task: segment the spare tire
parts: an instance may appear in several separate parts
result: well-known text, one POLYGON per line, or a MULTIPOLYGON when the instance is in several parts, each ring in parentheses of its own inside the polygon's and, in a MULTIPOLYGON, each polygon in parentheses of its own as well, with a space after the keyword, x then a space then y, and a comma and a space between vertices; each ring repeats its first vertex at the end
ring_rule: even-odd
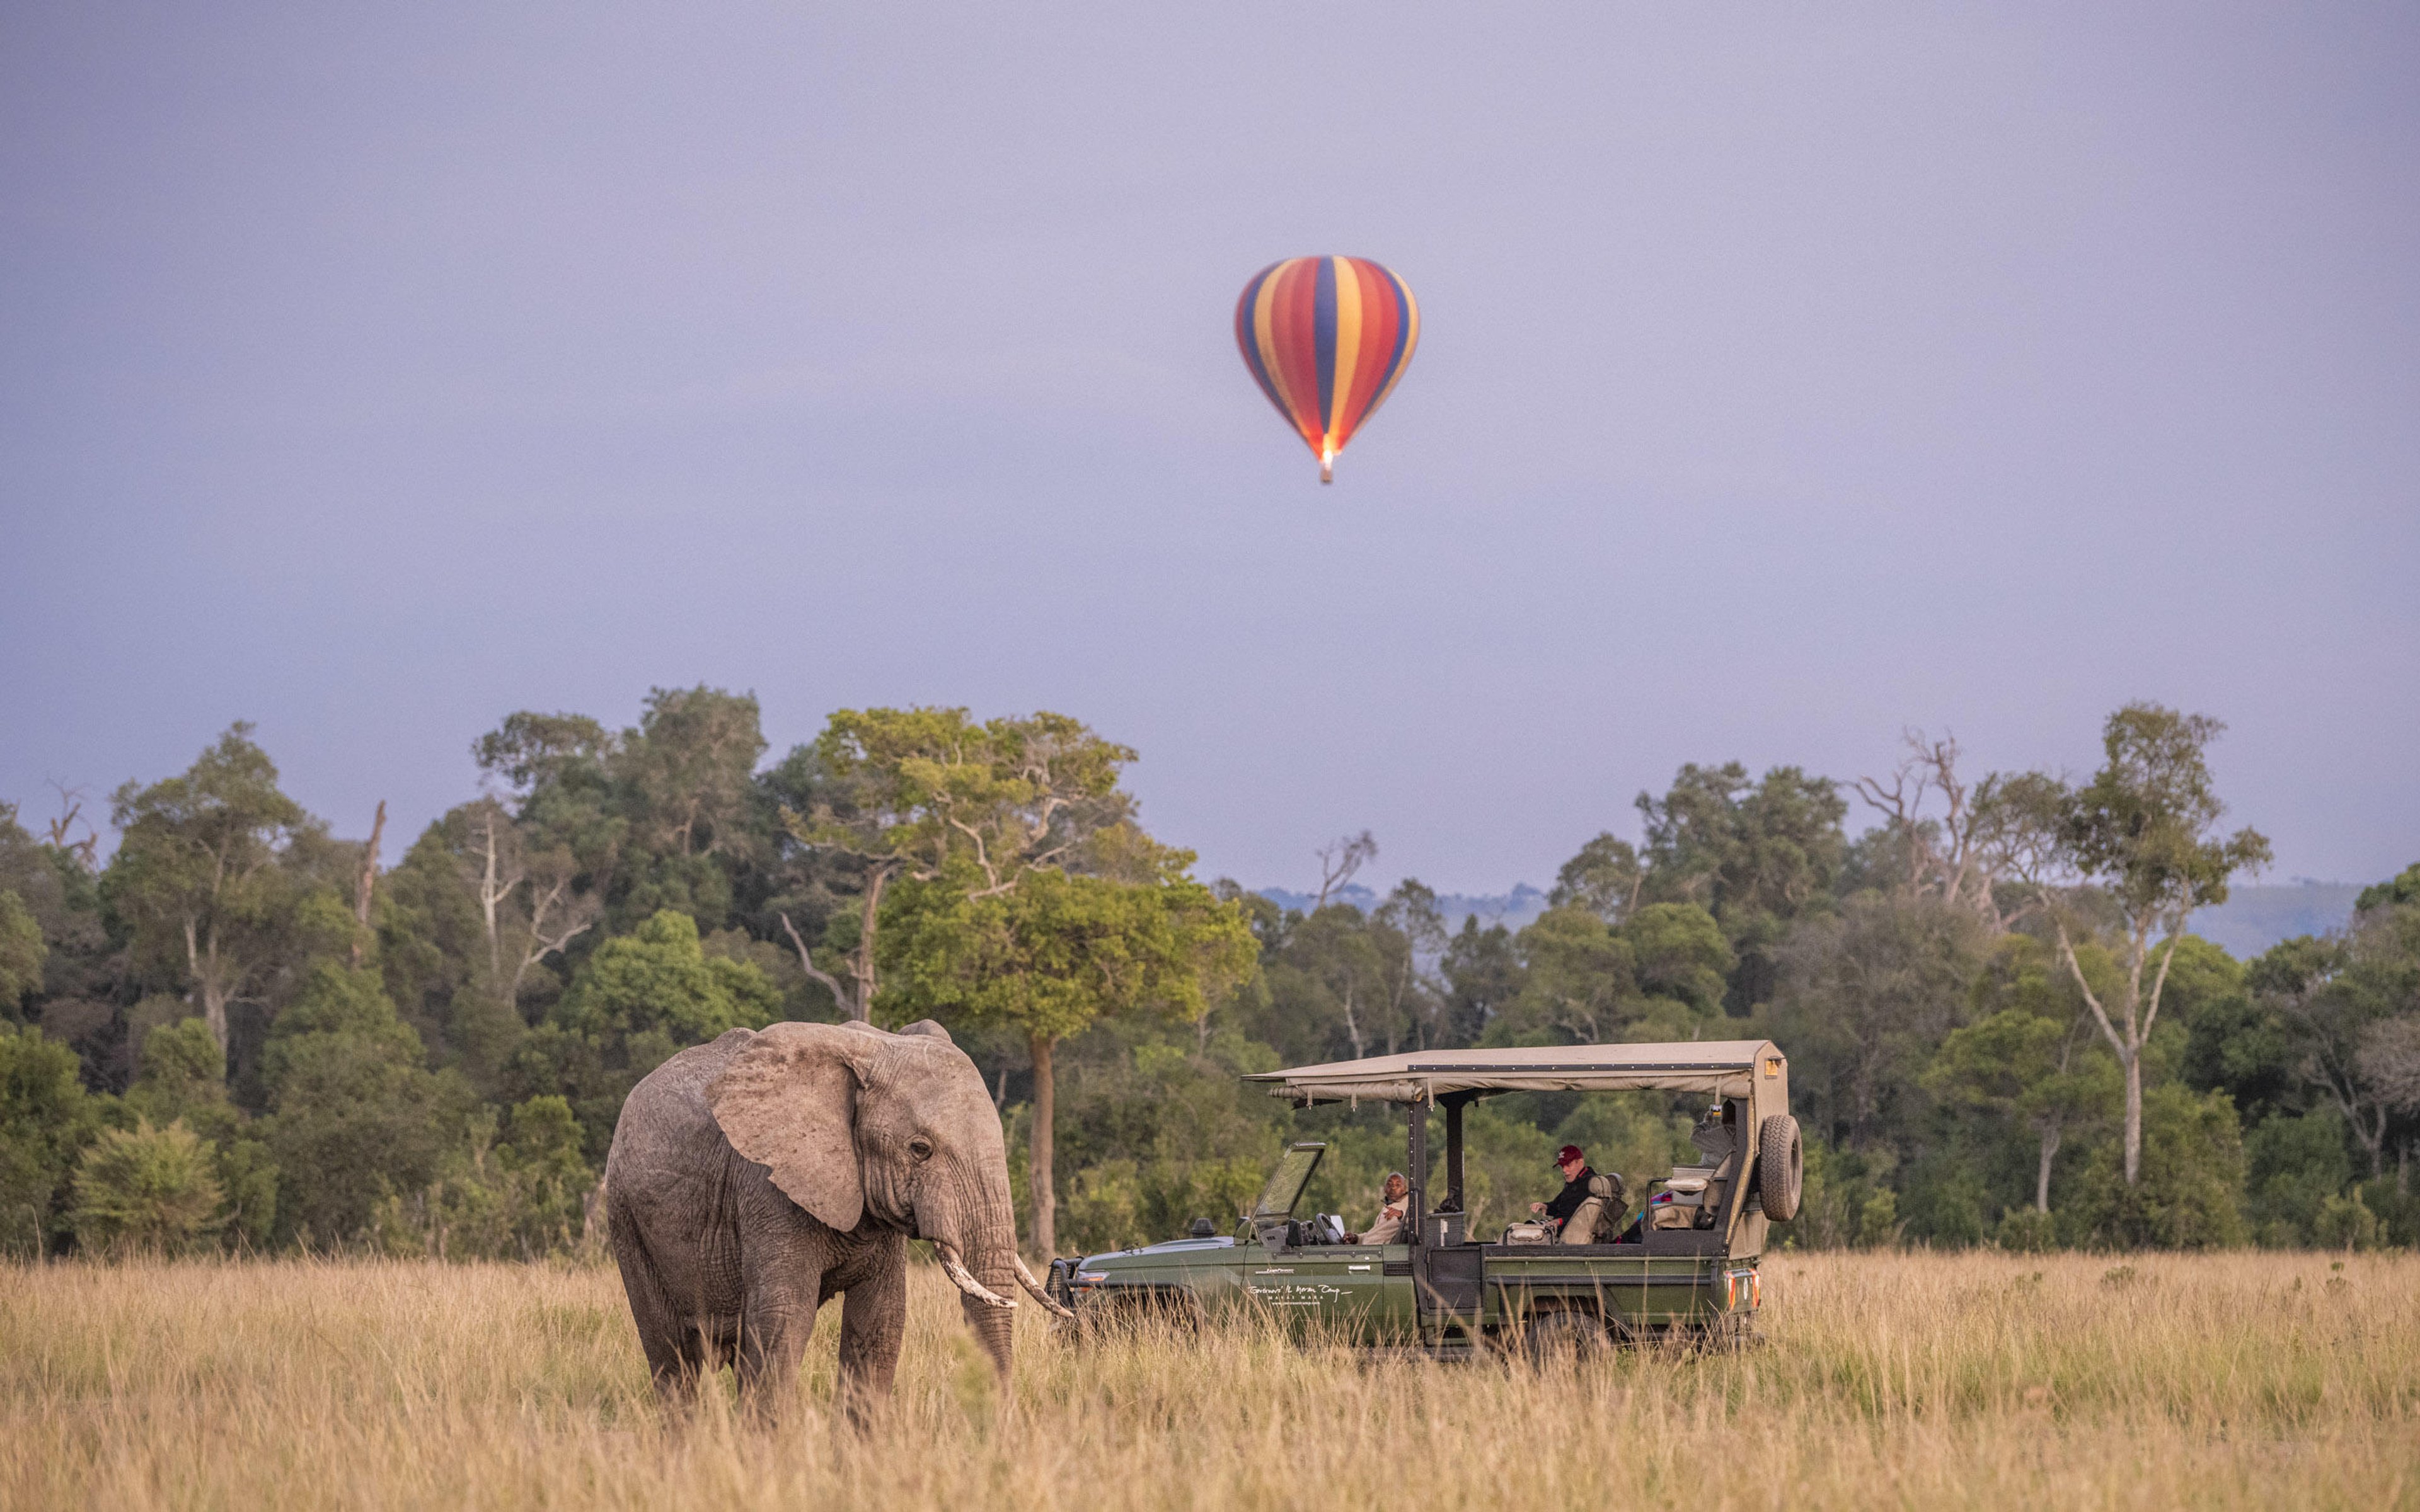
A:
POLYGON ((1797 1214, 1803 1195, 1804 1157, 1800 1130, 1794 1117, 1776 1114, 1762 1120, 1759 1136, 1757 1183, 1761 1209, 1769 1219, 1787 1222, 1797 1214))

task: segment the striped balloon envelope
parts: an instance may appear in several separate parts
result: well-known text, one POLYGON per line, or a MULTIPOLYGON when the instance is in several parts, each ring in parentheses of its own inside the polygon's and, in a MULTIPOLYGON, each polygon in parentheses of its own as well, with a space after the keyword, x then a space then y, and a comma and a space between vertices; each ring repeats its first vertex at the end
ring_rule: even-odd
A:
POLYGON ((1235 310, 1236 337, 1245 361, 1265 394, 1320 458, 1322 483, 1331 482, 1334 457, 1391 391, 1408 365, 1419 332, 1418 306, 1404 281, 1378 263, 1352 256, 1287 258, 1263 270, 1249 281, 1235 310))

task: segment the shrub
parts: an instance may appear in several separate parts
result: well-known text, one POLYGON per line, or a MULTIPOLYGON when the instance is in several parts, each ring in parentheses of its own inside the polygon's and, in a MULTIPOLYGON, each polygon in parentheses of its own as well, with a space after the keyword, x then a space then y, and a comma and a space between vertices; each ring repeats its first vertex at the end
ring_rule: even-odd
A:
POLYGON ((2010 1209, 2004 1213, 1995 1232, 1995 1240, 2002 1249, 2018 1253, 2041 1253, 2054 1248, 2056 1242, 2056 1222, 2052 1214, 2031 1208, 2010 1209))
POLYGON ((2204 1248, 2242 1242, 2247 1231, 2237 1197, 2243 1180, 2244 1159, 2237 1119, 2230 1100, 2222 1091, 2199 1094, 2172 1084, 2146 1089, 2140 1180, 2131 1186, 2123 1181, 2117 1140, 2097 1147, 2076 1185, 2074 1201, 2064 1214, 2069 1234, 2086 1245, 2119 1248, 2204 1248))
POLYGON ((1896 1244, 1900 1227, 1897 1194, 1887 1182, 1895 1163, 1889 1151, 1859 1151, 1809 1139, 1806 1145, 1806 1180, 1800 1214, 1785 1230, 1788 1245, 1813 1248, 1868 1248, 1896 1244))
POLYGON ((2381 1235, 2380 1219, 2366 1205, 2359 1189, 2348 1195, 2328 1197, 2312 1224, 2313 1238, 2319 1247, 2347 1250, 2366 1250, 2377 1247, 2381 1235))
POLYGON ((209 1236, 219 1225, 222 1192, 213 1171, 215 1150, 180 1122, 156 1128, 141 1118, 132 1130, 107 1130, 85 1151, 77 1169, 72 1220, 79 1245, 93 1253, 185 1253, 209 1236))

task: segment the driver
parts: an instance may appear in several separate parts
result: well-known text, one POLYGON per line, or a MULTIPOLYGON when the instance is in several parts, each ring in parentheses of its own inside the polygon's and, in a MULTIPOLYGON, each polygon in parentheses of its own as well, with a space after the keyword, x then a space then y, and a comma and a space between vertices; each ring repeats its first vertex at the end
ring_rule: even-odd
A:
POLYGON ((1389 1172, 1383 1184, 1383 1204, 1377 1218, 1366 1232, 1360 1234, 1347 1233, 1343 1239, 1347 1244, 1378 1245, 1402 1242, 1406 1222, 1410 1191, 1406 1178, 1401 1172, 1389 1172))
POLYGON ((1589 1183, 1595 1174, 1588 1165, 1580 1147, 1566 1144, 1557 1154, 1554 1164, 1566 1181, 1562 1191, 1548 1202, 1530 1204, 1530 1212, 1544 1217, 1559 1232, 1590 1196, 1589 1183))

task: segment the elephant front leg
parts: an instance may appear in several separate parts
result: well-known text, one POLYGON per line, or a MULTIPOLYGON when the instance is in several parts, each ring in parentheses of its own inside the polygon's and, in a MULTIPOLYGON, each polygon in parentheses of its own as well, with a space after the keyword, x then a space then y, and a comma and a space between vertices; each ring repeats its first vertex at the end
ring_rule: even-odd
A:
POLYGON ((814 1326, 821 1297, 821 1273, 775 1273, 748 1276, 738 1336, 733 1357, 737 1383, 743 1408, 761 1423, 777 1417, 794 1392, 798 1366, 814 1326))
POLYGON ((853 1426, 862 1427, 891 1395, 904 1335, 907 1295, 904 1245, 892 1257, 854 1282, 845 1293, 838 1354, 838 1393, 843 1410, 853 1426))

